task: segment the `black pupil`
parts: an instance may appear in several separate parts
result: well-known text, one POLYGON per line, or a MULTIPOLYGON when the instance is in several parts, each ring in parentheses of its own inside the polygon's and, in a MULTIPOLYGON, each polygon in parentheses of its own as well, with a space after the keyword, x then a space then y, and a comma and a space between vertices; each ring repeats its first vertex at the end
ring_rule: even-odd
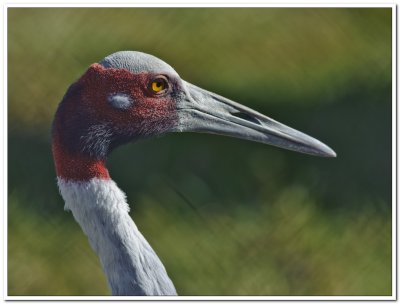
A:
POLYGON ((160 81, 156 82, 157 87, 162 87, 163 83, 163 81, 160 81))

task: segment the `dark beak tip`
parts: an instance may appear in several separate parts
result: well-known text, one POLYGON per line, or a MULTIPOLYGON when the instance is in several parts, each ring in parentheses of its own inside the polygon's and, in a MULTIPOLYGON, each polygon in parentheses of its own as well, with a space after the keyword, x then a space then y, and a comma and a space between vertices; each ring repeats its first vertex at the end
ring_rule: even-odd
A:
POLYGON ((321 155, 323 157, 332 158, 336 158, 337 156, 336 152, 331 149, 332 148, 327 147, 326 148, 321 155))
POLYGON ((337 156, 337 155, 334 151, 333 153, 326 155, 326 157, 331 158, 336 158, 337 156))

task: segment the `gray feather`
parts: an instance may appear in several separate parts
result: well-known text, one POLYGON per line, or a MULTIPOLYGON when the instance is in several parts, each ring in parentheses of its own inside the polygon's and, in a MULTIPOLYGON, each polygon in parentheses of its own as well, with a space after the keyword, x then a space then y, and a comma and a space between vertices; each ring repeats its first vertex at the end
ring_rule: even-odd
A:
POLYGON ((167 74, 178 75, 176 71, 169 65, 163 61, 156 57, 145 53, 133 51, 121 51, 112 54, 104 58, 100 63, 103 67, 108 68, 121 69, 125 69, 133 73, 147 72, 161 74, 165 73, 167 74))

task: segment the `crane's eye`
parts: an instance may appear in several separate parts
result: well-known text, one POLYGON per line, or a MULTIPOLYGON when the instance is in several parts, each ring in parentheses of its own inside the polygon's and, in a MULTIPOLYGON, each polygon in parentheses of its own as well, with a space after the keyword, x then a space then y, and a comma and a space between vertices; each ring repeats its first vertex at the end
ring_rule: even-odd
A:
POLYGON ((168 88, 168 83, 166 78, 160 76, 151 81, 150 88, 153 93, 159 94, 165 92, 168 88))

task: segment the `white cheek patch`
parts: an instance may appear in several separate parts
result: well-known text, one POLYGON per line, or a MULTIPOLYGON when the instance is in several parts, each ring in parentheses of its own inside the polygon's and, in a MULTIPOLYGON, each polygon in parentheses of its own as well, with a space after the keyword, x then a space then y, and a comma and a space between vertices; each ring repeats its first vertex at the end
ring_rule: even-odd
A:
POLYGON ((116 93, 108 96, 107 101, 108 99, 109 104, 115 108, 122 110, 126 110, 132 106, 133 105, 133 101, 131 97, 129 95, 122 93, 116 93))

